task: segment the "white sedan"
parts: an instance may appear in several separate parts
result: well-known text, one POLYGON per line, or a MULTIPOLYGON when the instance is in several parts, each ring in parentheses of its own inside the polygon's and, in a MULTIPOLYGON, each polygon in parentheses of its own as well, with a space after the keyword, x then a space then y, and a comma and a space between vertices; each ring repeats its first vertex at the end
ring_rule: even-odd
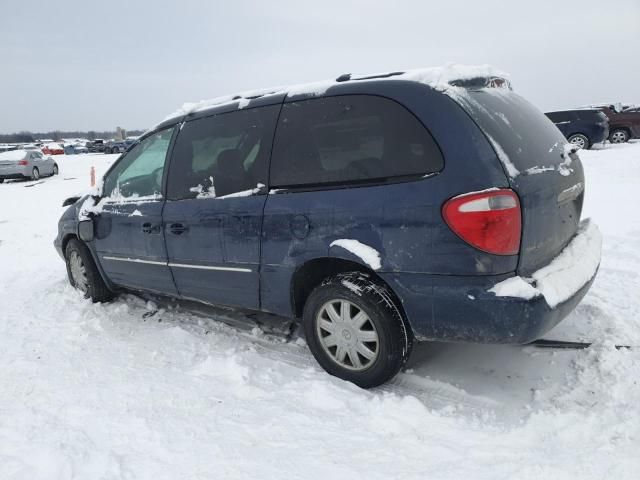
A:
POLYGON ((3 183, 5 179, 10 179, 29 178, 33 180, 37 180, 42 176, 58 175, 58 166, 52 157, 43 155, 40 151, 16 150, 0 153, 0 183, 3 183))

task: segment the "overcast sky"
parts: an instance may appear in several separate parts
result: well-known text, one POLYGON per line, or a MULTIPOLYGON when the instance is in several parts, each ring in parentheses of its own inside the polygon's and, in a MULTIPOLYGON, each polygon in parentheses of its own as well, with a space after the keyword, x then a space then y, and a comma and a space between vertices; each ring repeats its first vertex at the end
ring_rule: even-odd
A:
POLYGON ((640 102, 640 0, 467 1, 310 1, 148 1, 75 1, 21 0, 3 3, 0 26, 0 132, 88 129, 145 128, 159 121, 187 101, 194 101, 249 89, 334 78, 344 72, 365 73, 439 65, 449 62, 472 64, 489 63, 510 74, 514 89, 545 111, 603 101, 640 102))

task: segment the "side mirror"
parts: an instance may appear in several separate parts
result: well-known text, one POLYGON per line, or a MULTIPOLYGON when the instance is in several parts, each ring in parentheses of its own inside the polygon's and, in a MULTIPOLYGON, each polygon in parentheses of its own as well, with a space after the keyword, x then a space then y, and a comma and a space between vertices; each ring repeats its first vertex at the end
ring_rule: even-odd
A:
POLYGON ((81 197, 77 196, 73 196, 75 197, 70 197, 64 200, 62 207, 64 207, 75 204, 81 197))
POLYGON ((81 240, 87 242, 91 242, 94 238, 94 224, 93 220, 83 220, 78 223, 78 235, 81 240))

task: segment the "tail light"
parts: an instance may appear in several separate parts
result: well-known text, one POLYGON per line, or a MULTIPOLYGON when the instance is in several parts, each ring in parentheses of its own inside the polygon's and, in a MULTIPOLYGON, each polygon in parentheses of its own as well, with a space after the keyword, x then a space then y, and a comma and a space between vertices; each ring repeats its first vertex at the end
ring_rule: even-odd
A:
POLYGON ((27 160, 20 160, 19 162, 18 160, 18 165, 24 166, 28 165, 28 164, 27 160))
POLYGON ((493 189, 487 191, 464 194, 452 198, 445 203, 442 209, 443 218, 451 230, 467 243, 478 249, 488 253, 499 255, 513 255, 518 253, 521 236, 521 211, 518 196, 510 189, 493 189))

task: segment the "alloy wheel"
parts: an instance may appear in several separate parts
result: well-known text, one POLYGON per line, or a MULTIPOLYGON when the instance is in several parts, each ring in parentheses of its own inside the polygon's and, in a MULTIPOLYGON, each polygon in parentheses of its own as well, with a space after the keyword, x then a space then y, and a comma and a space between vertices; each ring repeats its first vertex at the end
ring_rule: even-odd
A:
POLYGON ((581 149, 583 149, 586 147, 586 143, 583 137, 581 136, 576 136, 572 138, 571 137, 570 143, 576 146, 581 149))
POLYGON ((615 131, 611 136, 611 142, 614 143, 624 143, 626 140, 626 135, 624 132, 620 131, 615 131))

